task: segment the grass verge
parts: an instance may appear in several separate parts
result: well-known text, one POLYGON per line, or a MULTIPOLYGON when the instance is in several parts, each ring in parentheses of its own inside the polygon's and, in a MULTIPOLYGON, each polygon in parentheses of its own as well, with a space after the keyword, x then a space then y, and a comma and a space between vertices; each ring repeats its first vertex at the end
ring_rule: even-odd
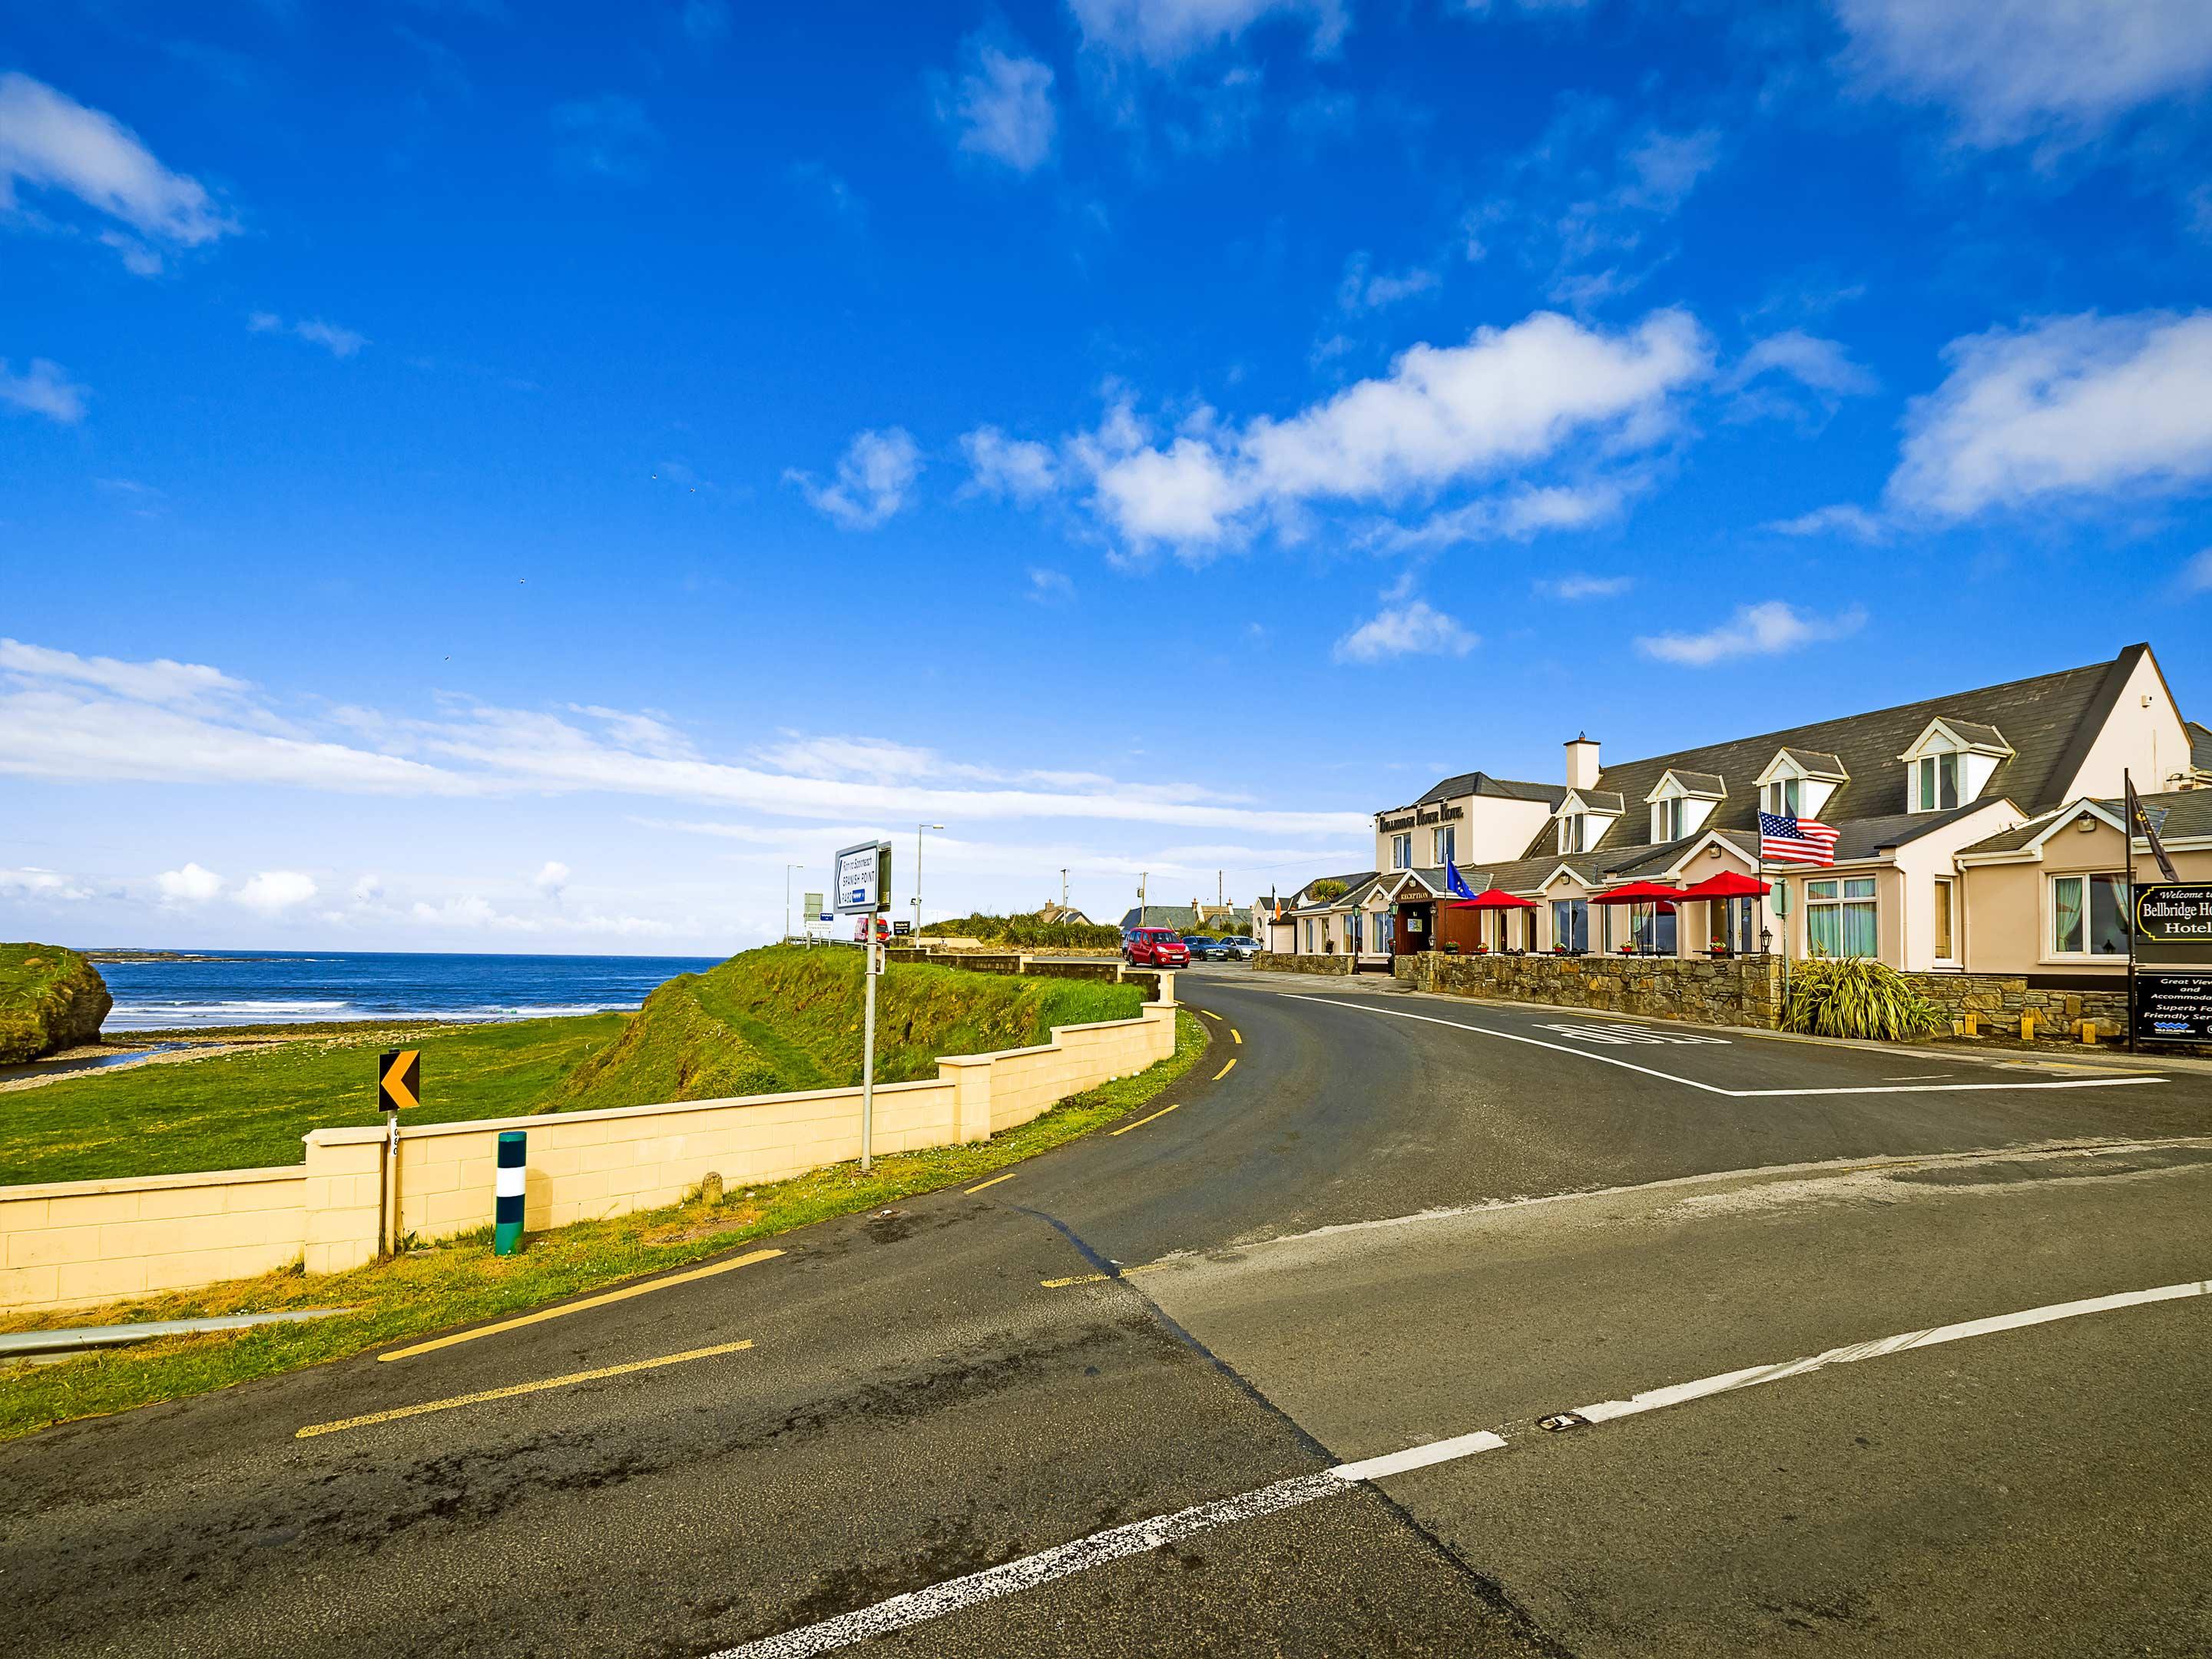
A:
MULTIPOLYGON (((1193 1068, 1208 1043, 1202 1023, 1187 1009, 1177 1011, 1175 1054, 1143 1073, 1073 1097, 1028 1124, 981 1142, 881 1158, 865 1178, 854 1163, 830 1166, 782 1182, 726 1194, 719 1206, 694 1202, 539 1233, 519 1255, 495 1257, 489 1229, 348 1273, 309 1279, 296 1270, 102 1309, 97 1316, 109 1323, 313 1307, 345 1306, 353 1311, 316 1322, 158 1341, 51 1364, 0 1370, 0 1442, 59 1423, 111 1413, 298 1369, 461 1324, 511 1316, 540 1304, 700 1261, 810 1224, 975 1180, 1067 1142, 1152 1101, 1193 1068)), ((0 1316, 0 1331, 47 1328, 53 1315, 0 1316)))

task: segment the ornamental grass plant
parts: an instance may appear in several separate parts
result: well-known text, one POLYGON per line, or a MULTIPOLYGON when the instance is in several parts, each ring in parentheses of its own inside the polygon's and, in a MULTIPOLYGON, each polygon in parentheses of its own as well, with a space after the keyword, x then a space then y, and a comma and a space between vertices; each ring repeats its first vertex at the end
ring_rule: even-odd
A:
POLYGON ((1899 1042, 1926 1036, 1942 1027, 1945 1017, 1936 1006, 1918 994, 1899 971, 1877 959, 1868 957, 1814 958, 1793 968, 1784 1015, 1784 1030, 1821 1036, 1899 1042))

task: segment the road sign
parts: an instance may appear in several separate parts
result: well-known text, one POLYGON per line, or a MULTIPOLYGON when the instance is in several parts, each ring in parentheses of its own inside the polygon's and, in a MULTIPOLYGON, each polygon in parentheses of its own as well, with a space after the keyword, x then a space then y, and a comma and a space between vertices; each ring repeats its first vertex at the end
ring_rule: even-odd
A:
POLYGON ((380 1058, 378 1081, 380 1109, 390 1114, 415 1107, 421 1102, 419 1050, 403 1050, 385 1053, 380 1058))
POLYGON ((839 916, 874 914, 889 909, 890 881, 890 847, 888 842, 867 842, 841 849, 835 854, 836 886, 833 908, 839 916))
POLYGON ((2135 1042, 2212 1042, 2212 884, 2156 883, 2138 886, 2134 894, 2134 970, 2131 975, 2131 1036, 2135 1042))
POLYGON ((803 918, 817 918, 826 922, 831 918, 825 907, 823 894, 817 891, 805 894, 801 912, 803 918))

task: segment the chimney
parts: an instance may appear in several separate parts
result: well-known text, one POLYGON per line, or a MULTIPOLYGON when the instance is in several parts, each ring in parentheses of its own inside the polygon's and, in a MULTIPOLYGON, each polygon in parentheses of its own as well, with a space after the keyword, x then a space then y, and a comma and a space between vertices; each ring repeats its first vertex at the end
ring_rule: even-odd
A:
POLYGON ((1600 778, 1600 746, 1597 741, 1589 738, 1585 733, 1578 733, 1577 738, 1565 744, 1566 753, 1565 781, 1570 788, 1579 791, 1595 787, 1600 778))

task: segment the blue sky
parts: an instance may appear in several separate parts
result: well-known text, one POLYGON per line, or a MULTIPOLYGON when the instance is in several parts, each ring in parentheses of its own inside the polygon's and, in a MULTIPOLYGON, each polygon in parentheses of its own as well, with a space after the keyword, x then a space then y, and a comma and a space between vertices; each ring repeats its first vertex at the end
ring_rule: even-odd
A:
POLYGON ((921 819, 928 911, 1031 906, 1058 891, 1116 915, 1148 869, 1156 900, 1261 890, 1365 860, 1368 817, 1460 769, 1550 780, 1577 728, 1620 757, 2101 659, 2149 638, 2190 714, 2212 709, 2204 626, 2212 581, 2211 11, 2197 0, 1811 0, 1801 6, 1437 0, 1075 0, 1048 7, 248 3, 196 10, 116 3, 0 9, 0 932, 98 945, 720 951, 780 930, 787 862, 816 887, 842 841, 891 833, 903 901, 921 819))

